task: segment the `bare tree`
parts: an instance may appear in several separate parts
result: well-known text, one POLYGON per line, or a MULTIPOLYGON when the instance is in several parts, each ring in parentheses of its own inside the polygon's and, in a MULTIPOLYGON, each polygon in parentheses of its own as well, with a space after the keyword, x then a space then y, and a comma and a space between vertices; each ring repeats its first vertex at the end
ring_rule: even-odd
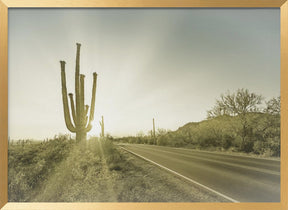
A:
POLYGON ((266 103, 266 107, 265 112, 269 113, 270 114, 276 115, 280 115, 281 110, 280 97, 279 95, 277 98, 273 98, 271 99, 267 102, 266 103))
POLYGON ((246 139, 248 135, 249 129, 248 117, 247 115, 252 112, 259 112, 260 110, 259 104, 260 105, 261 105, 263 100, 263 96, 254 93, 250 93, 247 89, 237 89, 236 93, 231 93, 228 91, 225 95, 221 93, 220 99, 217 99, 215 105, 212 109, 208 111, 208 118, 212 118, 223 115, 238 116, 240 120, 241 124, 240 137, 241 135, 242 141, 241 147, 243 148, 245 144, 246 139))

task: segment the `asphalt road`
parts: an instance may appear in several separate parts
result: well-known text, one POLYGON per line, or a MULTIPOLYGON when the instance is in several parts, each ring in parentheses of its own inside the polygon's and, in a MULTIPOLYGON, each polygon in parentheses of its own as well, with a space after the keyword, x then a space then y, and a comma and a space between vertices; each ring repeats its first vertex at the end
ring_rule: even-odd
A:
POLYGON ((136 145, 122 145, 125 149, 139 155, 194 181, 226 196, 240 202, 280 202, 280 161, 264 159, 230 155, 215 153, 176 148, 147 145, 136 145))

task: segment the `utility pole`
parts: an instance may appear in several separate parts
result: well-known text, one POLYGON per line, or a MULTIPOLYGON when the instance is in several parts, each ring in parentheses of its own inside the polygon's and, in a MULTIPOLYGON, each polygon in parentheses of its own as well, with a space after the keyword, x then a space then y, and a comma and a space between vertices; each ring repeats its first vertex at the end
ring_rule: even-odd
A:
POLYGON ((153 117, 153 133, 152 131, 154 141, 154 145, 156 145, 156 140, 155 127, 155 121, 153 117))

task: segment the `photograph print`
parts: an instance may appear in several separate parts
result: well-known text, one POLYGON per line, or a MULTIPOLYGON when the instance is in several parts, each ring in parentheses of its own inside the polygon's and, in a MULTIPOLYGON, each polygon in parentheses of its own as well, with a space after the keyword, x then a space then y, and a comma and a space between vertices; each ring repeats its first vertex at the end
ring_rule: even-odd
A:
POLYGON ((8 39, 8 82, 9 86, 8 133, 8 202, 234 202, 280 202, 280 9, 194 9, 190 8, 156 9, 103 9, 44 9, 12 8, 9 12, 8 39))

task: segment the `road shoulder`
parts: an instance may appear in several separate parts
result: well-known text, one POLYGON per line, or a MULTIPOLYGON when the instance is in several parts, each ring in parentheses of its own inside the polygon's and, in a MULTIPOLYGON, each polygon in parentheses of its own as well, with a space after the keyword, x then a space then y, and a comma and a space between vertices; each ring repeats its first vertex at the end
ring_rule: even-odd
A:
POLYGON ((123 192, 119 198, 119 201, 127 202, 131 201, 138 202, 229 202, 229 201, 209 191, 165 170, 142 159, 118 147, 119 152, 123 155, 128 162, 129 166, 129 171, 125 171, 129 174, 118 178, 124 179, 121 181, 126 184, 125 189, 120 190, 123 192), (131 197, 134 200, 130 200, 131 197))

